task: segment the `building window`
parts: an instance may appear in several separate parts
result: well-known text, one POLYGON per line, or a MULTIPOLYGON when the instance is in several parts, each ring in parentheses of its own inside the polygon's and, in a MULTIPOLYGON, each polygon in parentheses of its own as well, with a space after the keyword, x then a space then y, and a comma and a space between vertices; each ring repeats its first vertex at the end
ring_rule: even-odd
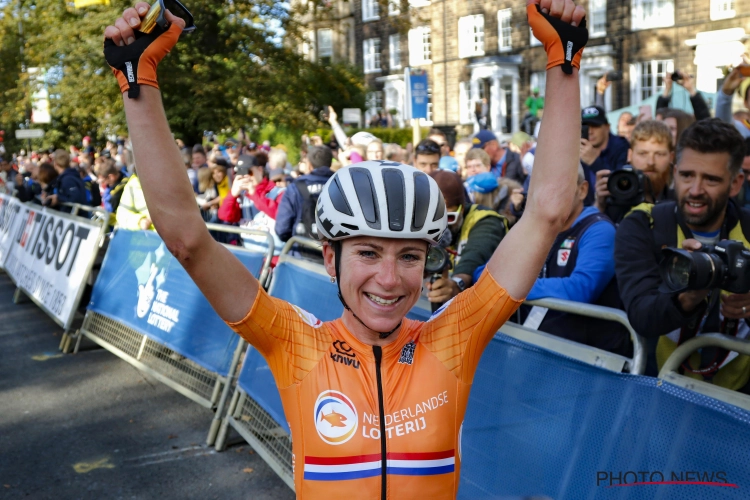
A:
POLYGON ((529 45, 532 46, 541 46, 542 44, 540 40, 539 40, 535 37, 531 28, 529 28, 529 32, 530 38, 529 45))
POLYGON ((423 26, 409 30, 408 40, 409 44, 409 62, 411 66, 416 66, 428 64, 431 64, 431 28, 428 26, 423 26))
POLYGON ((590 37, 598 37, 606 35, 606 19, 607 5, 606 0, 589 0, 588 13, 591 20, 591 25, 589 31, 590 37))
POLYGON ((362 17, 363 21, 368 21, 375 20, 379 19, 379 7, 378 0, 362 0, 362 17))
POLYGON ((374 91, 366 94, 366 103, 368 111, 376 112, 380 112, 383 107, 383 91, 374 91))
POLYGON ((711 0, 710 5, 710 19, 715 20, 726 19, 735 17, 735 0, 711 0))
POLYGON ((431 126, 433 121, 433 107, 432 96, 433 98, 432 88, 428 87, 427 91, 428 95, 427 112, 426 125, 431 126))
POLYGON ((329 63, 333 55, 333 33, 331 29, 318 29, 317 34, 318 48, 317 53, 319 61, 323 62, 327 60, 329 63))
POLYGON ((431 0, 409 0, 409 5, 416 8, 421 7, 429 6, 431 4, 431 0))
POLYGON ((400 34, 393 34, 389 36, 389 69, 392 70, 401 69, 401 59, 400 34))
POLYGON ((459 57, 463 58, 484 55, 484 15, 473 15, 462 17, 458 20, 458 38, 459 57))
POLYGON ((672 26, 674 25, 674 0, 632 0, 632 30, 647 29, 672 26))
POLYGON ((546 71, 541 71, 539 72, 532 72, 530 76, 530 87, 533 91, 534 88, 539 89, 541 97, 544 97, 546 88, 546 71))
POLYGON ((663 89, 666 74, 674 72, 674 65, 672 60, 655 60, 631 65, 631 105, 637 104, 647 99, 655 94, 661 93, 663 89))
POLYGON ((500 52, 512 50, 512 43, 511 36, 512 30, 511 25, 512 9, 503 9, 498 11, 498 47, 500 52))
POLYGON ((380 39, 376 38, 363 40, 363 43, 364 73, 373 73, 381 71, 380 50, 380 39))

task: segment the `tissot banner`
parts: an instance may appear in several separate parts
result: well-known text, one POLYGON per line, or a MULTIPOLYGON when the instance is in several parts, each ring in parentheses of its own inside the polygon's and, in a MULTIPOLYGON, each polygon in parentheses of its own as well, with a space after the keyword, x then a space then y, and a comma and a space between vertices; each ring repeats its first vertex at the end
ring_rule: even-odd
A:
MULTIPOLYGON (((14 224, 9 250, 4 265, 6 271, 18 287, 62 326, 67 329, 71 323, 87 277, 98 249, 102 226, 91 220, 66 214, 29 204, 20 204, 20 208, 14 216, 21 219, 14 224)), ((11 205, 10 209, 13 213, 16 209, 11 205)))
POLYGON ((4 194, 0 194, 0 269, 4 269, 4 264, 9 251, 15 230, 17 228, 21 218, 20 214, 22 206, 18 199, 9 196, 4 194))
MULTIPOLYGON (((184 356, 211 371, 226 376, 239 338, 218 316, 187 273, 167 249, 156 232, 118 230, 110 243, 107 254, 97 280, 88 309, 105 316, 129 327, 184 356)), ((263 263, 264 253, 250 253, 241 249, 230 249, 257 278, 260 273, 263 263)))

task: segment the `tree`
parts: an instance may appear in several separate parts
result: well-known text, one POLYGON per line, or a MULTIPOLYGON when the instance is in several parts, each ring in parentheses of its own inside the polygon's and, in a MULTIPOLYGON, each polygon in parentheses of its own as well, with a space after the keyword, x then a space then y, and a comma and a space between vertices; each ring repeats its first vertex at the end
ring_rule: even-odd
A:
MULTIPOLYGON (((364 88, 361 76, 353 68, 341 65, 326 67, 307 61, 294 51, 292 39, 297 35, 285 3, 272 0, 200 0, 186 3, 193 13, 198 29, 194 34, 184 36, 159 67, 159 78, 166 110, 173 132, 188 144, 200 142, 204 130, 259 127, 268 122, 294 129, 314 128, 319 112, 326 103, 340 107, 358 107, 364 104, 364 88)), ((30 82, 26 73, 21 73, 20 46, 17 25, 20 16, 24 30, 23 47, 26 66, 47 68, 52 76, 49 86, 53 123, 48 127, 46 143, 78 143, 83 135, 100 137, 126 132, 122 101, 116 82, 102 55, 102 32, 132 1, 112 0, 110 6, 94 6, 76 10, 71 3, 54 0, 24 0, 4 7, 0 21, 0 55, 8 55, 0 64, 0 122, 10 129, 23 122, 30 106, 30 82)))

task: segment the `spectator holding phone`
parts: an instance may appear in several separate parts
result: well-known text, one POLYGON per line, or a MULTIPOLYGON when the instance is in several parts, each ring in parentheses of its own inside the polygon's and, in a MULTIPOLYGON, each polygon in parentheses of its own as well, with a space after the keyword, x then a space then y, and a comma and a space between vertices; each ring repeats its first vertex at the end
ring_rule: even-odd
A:
POLYGON ((669 108, 670 106, 672 88, 674 83, 682 85, 689 94, 695 118, 695 120, 699 120, 711 117, 709 107, 699 91, 695 87, 693 75, 678 70, 673 73, 667 73, 664 80, 664 87, 662 95, 658 97, 656 104, 656 109, 669 108))

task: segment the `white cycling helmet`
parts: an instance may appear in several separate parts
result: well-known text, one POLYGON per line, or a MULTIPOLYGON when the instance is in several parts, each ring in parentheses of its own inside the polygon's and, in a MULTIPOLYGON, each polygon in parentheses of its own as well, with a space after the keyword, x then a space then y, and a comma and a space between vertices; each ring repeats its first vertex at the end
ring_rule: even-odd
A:
POLYGON ((361 131, 354 134, 351 138, 352 144, 367 147, 372 141, 377 140, 377 137, 370 133, 365 131, 361 131))
POLYGON ((318 198, 316 210, 316 223, 318 235, 332 242, 359 236, 369 236, 399 239, 420 239, 436 245, 447 226, 447 213, 444 199, 436 181, 426 174, 410 166, 390 161, 365 161, 339 170, 329 179, 318 198))

